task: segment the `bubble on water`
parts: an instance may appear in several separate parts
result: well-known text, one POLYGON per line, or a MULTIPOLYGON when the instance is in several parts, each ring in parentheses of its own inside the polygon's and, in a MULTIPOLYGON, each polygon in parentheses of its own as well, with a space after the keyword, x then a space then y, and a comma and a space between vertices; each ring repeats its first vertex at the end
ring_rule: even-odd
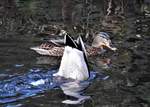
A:
POLYGON ((20 107, 24 104, 17 104, 15 105, 8 105, 5 107, 20 107))
POLYGON ((141 35, 139 34, 137 34, 136 37, 141 38, 141 35))
POLYGON ((28 71, 32 72, 37 72, 42 71, 38 68, 33 68, 28 71))
POLYGON ((17 64, 13 65, 17 68, 19 67, 23 67, 25 65, 23 64, 17 64))
POLYGON ((103 80, 107 80, 109 77, 110 76, 106 76, 101 79, 103 80))

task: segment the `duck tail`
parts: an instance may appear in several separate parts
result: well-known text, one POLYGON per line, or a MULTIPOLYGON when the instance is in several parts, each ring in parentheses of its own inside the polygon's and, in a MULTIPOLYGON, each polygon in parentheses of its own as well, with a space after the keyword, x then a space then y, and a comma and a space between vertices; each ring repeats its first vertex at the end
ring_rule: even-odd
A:
MULTIPOLYGON (((83 41, 80 35, 77 39, 78 49, 82 51, 84 55, 84 59, 86 63, 88 69, 88 73, 89 72, 89 68, 88 61, 87 52, 83 41)), ((89 73, 89 74, 90 74, 91 73, 89 73)))
POLYGON ((64 40, 64 44, 67 46, 69 46, 73 48, 77 48, 77 45, 73 39, 73 38, 68 35, 65 35, 64 40))
POLYGON ((84 43, 80 35, 77 39, 78 49, 82 51, 82 53, 83 51, 87 59, 87 51, 86 51, 84 43))

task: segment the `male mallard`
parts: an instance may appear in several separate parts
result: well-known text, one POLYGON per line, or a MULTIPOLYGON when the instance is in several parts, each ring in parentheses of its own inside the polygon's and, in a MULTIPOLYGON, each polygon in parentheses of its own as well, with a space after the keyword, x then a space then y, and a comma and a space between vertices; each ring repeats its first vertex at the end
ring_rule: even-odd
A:
MULTIPOLYGON (((117 49, 112 47, 111 46, 111 41, 108 34, 104 32, 100 32, 100 33, 96 35, 92 43, 92 46, 90 46, 86 45, 87 55, 89 56, 93 56, 98 54, 102 52, 103 52, 103 48, 106 47, 110 49, 111 50, 115 51, 117 49)), ((42 55, 57 56, 62 56, 64 51, 64 40, 50 40, 49 43, 45 43, 40 45, 41 46, 34 47, 29 48, 31 49, 42 55)))
POLYGON ((54 76, 58 76, 66 78, 68 78, 80 81, 85 80, 89 78, 89 71, 87 61, 87 57, 85 48, 81 37, 79 37, 79 41, 78 39, 77 44, 70 36, 66 35, 65 38, 66 45, 64 49, 64 51, 61 62, 59 69, 59 71, 58 72, 54 74, 54 76))

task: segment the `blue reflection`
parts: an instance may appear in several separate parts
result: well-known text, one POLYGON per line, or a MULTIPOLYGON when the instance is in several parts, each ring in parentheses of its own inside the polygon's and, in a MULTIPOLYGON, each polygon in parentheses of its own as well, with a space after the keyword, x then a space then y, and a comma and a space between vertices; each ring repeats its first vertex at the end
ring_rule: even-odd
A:
MULTIPOLYGON (((40 69, 30 69, 29 72, 23 75, 17 76, 12 76, 14 77, 7 80, 0 81, 0 103, 3 104, 13 102, 24 99, 28 97, 34 96, 40 93, 44 93, 46 90, 55 89, 57 88, 58 90, 58 87, 62 89, 65 94, 68 95, 69 95, 79 99, 75 101, 69 100, 62 101, 62 103, 75 104, 81 103, 82 102, 86 99, 88 99, 91 97, 81 95, 81 93, 84 89, 88 87, 91 81, 96 77, 96 73, 92 71, 90 73, 90 77, 87 81, 83 81, 81 82, 70 79, 66 79, 62 77, 54 77, 53 74, 57 72, 57 69, 44 70, 40 69)), ((105 78, 104 74, 102 78, 105 78)))

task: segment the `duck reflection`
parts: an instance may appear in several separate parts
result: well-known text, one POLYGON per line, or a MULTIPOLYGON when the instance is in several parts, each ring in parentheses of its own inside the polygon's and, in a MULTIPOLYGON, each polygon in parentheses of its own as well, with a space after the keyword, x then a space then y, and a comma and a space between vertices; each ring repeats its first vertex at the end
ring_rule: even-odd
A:
POLYGON ((60 58, 58 57, 50 57, 44 56, 40 56, 36 58, 36 64, 45 65, 43 64, 53 65, 51 66, 55 65, 58 65, 60 62, 60 58))
POLYGON ((63 90, 64 94, 68 95, 69 96, 73 96, 71 97, 77 98, 77 100, 73 100, 69 99, 62 101, 62 103, 71 104, 80 104, 84 102, 86 100, 92 98, 89 96, 85 96, 81 94, 83 94, 83 90, 84 90, 89 86, 89 82, 85 81, 87 82, 72 81, 74 82, 63 83, 65 84, 60 85, 60 88, 63 90))

